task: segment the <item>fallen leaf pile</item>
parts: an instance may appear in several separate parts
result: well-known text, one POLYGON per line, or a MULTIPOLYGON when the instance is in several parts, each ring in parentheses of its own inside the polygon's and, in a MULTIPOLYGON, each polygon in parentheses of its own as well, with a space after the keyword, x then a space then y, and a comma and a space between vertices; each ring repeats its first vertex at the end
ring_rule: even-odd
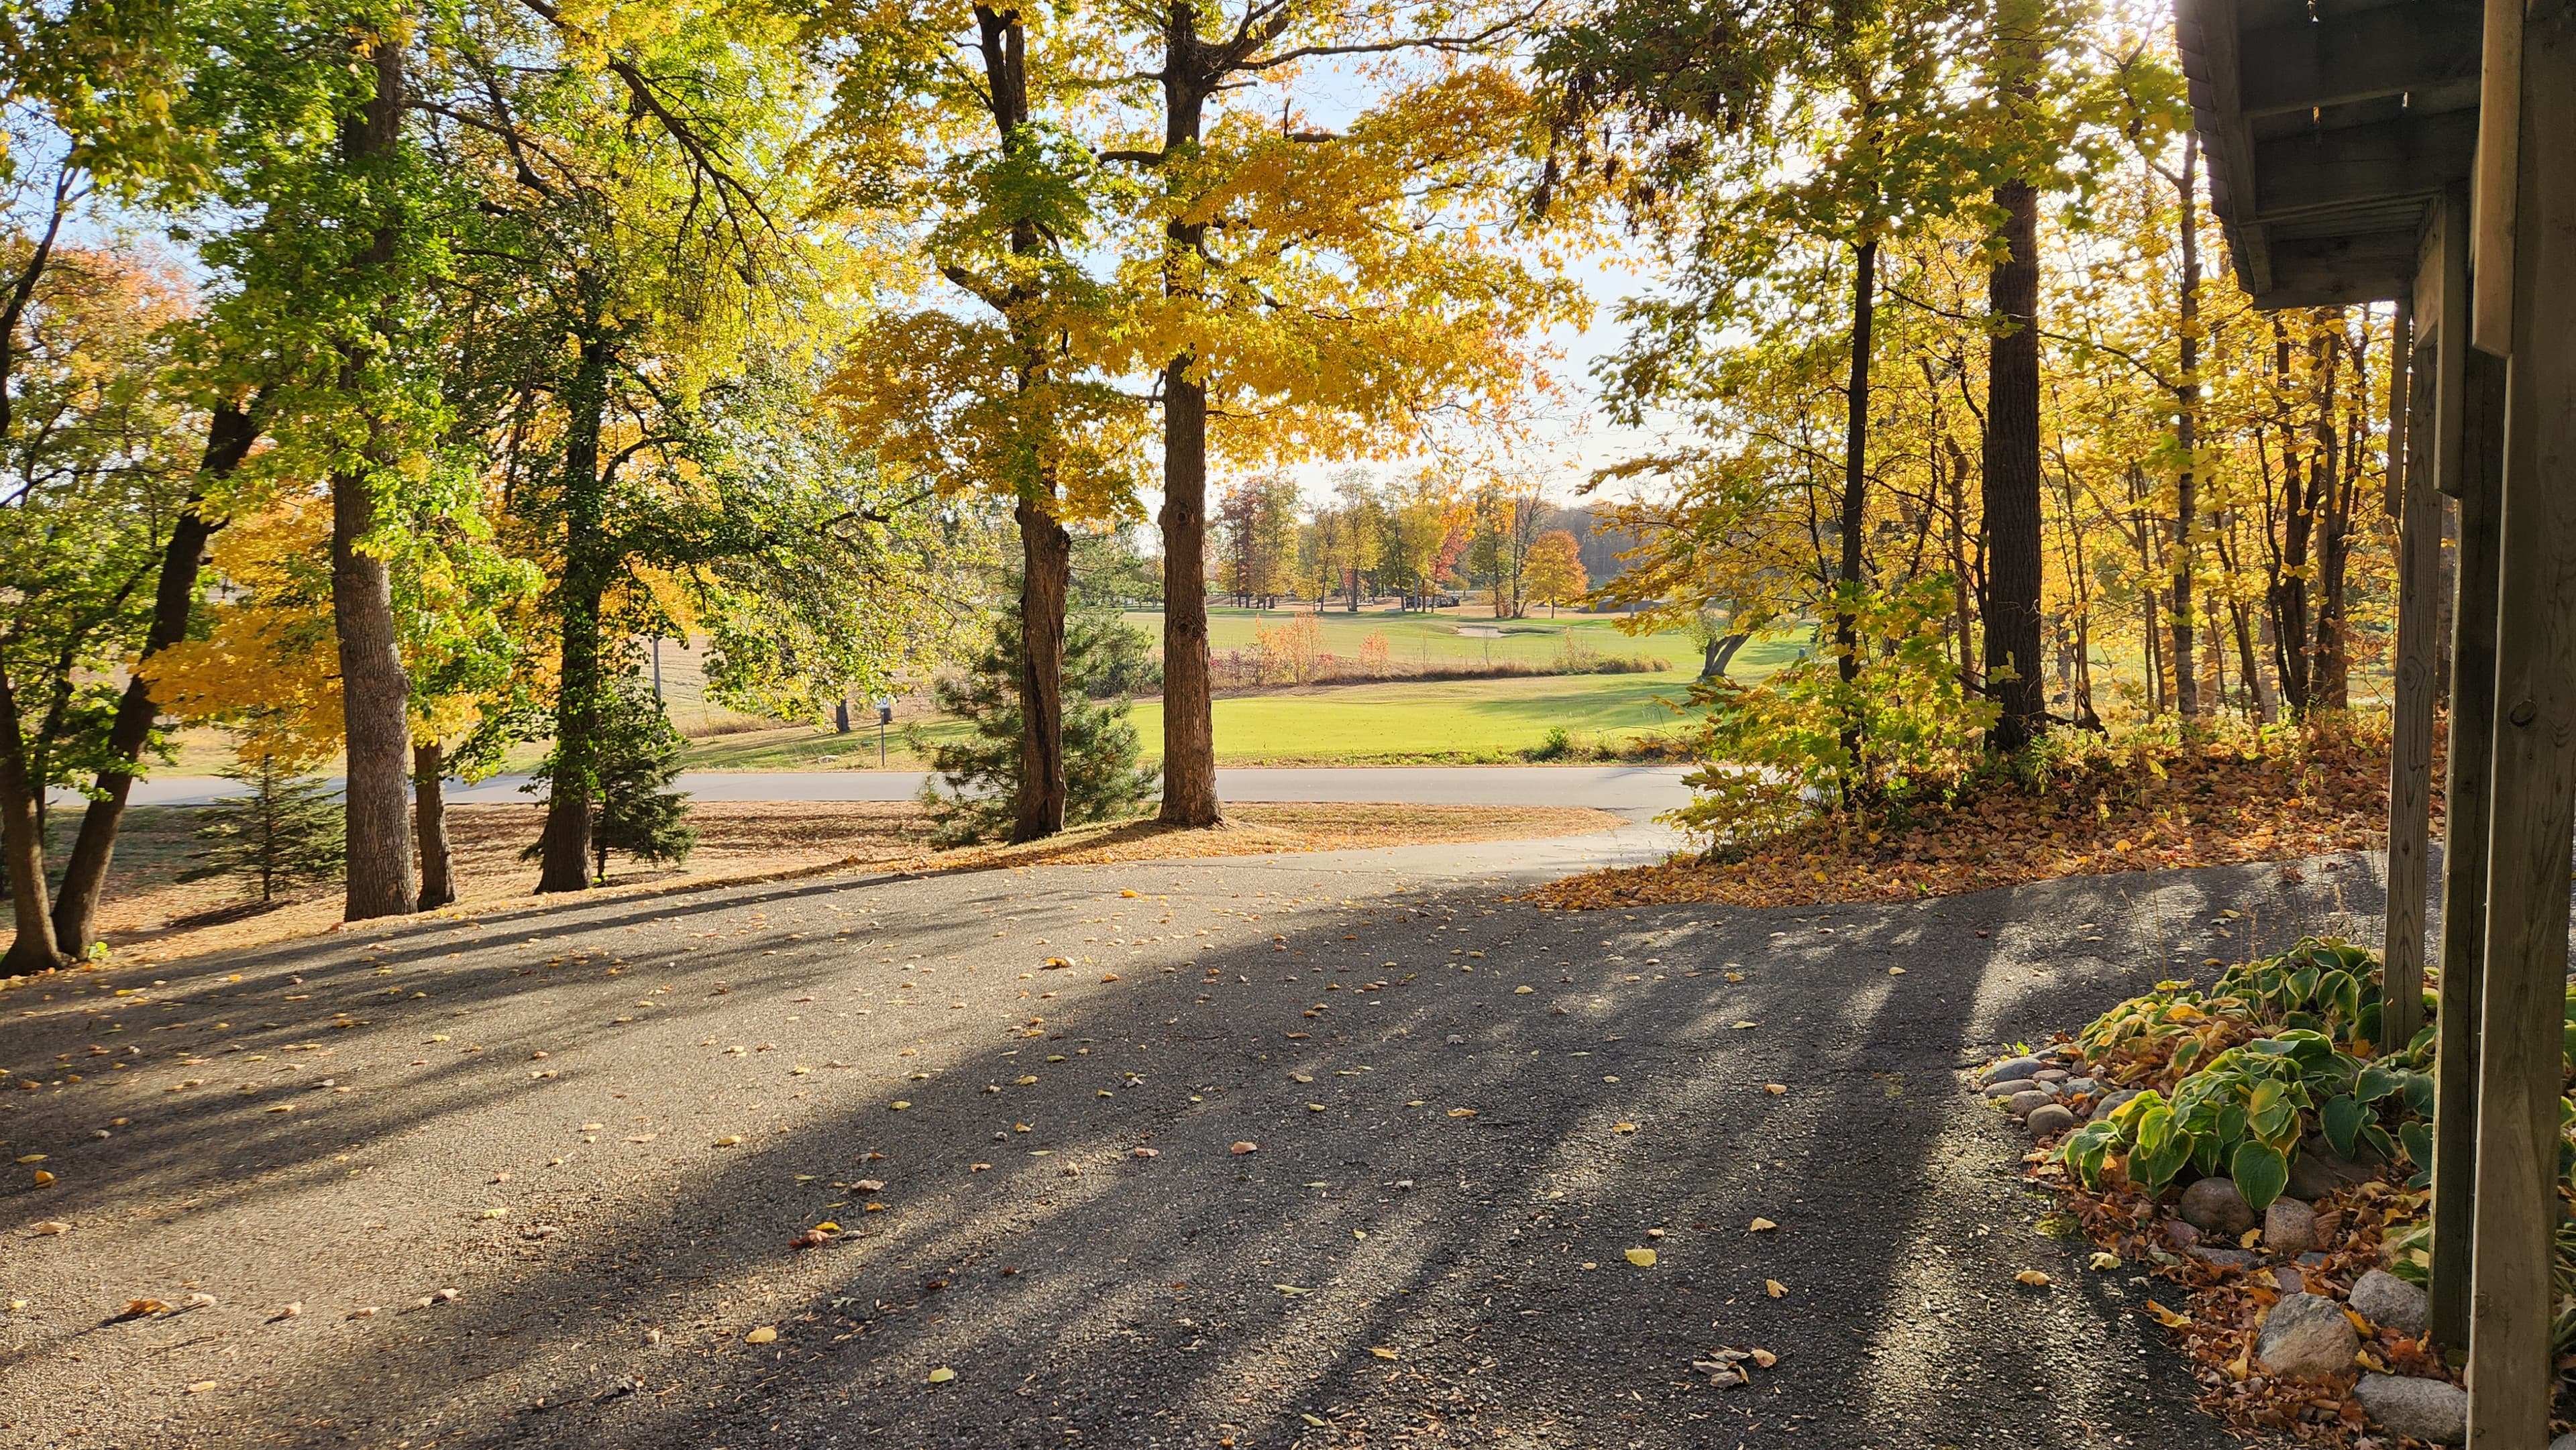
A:
POLYGON ((1542 887, 1523 899, 1570 911, 1699 902, 1753 907, 1915 899, 2072 876, 2298 857, 2384 847, 2387 780, 2387 725, 2340 721, 2261 741, 2236 739, 2180 745, 2135 740, 2111 747, 2030 787, 2003 773, 1961 782, 1950 796, 1915 802, 1902 829, 1845 817, 1816 821, 1782 835, 1667 864, 1590 872, 1542 887))

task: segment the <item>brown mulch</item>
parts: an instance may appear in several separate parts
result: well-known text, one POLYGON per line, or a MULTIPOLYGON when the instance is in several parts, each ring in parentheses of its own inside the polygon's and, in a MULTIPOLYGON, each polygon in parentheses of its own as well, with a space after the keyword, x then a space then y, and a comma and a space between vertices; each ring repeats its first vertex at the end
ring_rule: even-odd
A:
POLYGON ((1702 902, 1747 907, 1903 900, 1969 892, 2061 877, 2301 857, 2384 847, 2388 773, 2386 731, 2343 725, 2296 736, 2111 749, 2037 788, 2001 777, 1968 782, 1950 801, 1917 804, 1900 823, 1825 818, 1732 853, 1732 859, 1679 857, 1667 864, 1591 872, 1543 887, 1528 899, 1568 910, 1702 902))
MULTIPOLYGON (((1585 834, 1618 825, 1619 817, 1583 808, 1365 804, 1247 804, 1230 807, 1227 824, 1214 830, 1181 830, 1143 821, 1077 828, 1049 841, 934 851, 927 819, 915 802, 699 802, 688 813, 699 840, 685 867, 650 867, 612 857, 608 881, 583 899, 653 894, 854 870, 929 872, 1317 851, 1585 834)), ((137 807, 127 815, 99 924, 120 966, 269 944, 341 929, 337 888, 306 889, 272 902, 245 901, 237 882, 180 880, 196 843, 191 809, 137 807)), ((541 805, 453 805, 447 813, 461 899, 433 915, 450 917, 564 901, 530 895, 537 868, 520 857, 542 829, 541 805)))

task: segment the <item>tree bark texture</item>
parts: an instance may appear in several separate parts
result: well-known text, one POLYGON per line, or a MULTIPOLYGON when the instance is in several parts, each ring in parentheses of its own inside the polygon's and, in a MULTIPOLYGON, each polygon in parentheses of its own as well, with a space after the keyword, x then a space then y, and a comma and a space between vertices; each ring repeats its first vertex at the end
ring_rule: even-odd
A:
MULTIPOLYGON (((1159 516, 1165 553, 1164 748, 1160 821, 1174 825, 1205 828, 1221 823, 1222 809, 1216 789, 1205 577, 1207 396, 1203 385, 1189 374, 1195 358, 1185 355, 1168 360, 1163 370, 1164 500, 1159 516)), ((1177 156, 1197 150, 1206 96, 1195 6, 1180 0, 1168 7, 1165 43, 1166 156, 1177 156)), ((1178 295, 1188 286, 1183 267, 1199 248, 1205 224, 1175 219, 1167 225, 1164 278, 1167 295, 1178 295)))
MULTIPOLYGON (((383 557, 361 547, 378 524, 373 478, 366 472, 333 475, 332 599, 343 696, 345 753, 346 919, 359 920, 411 912, 416 903, 408 806, 408 681, 396 638, 388 567, 383 557)), ((402 46, 379 39, 369 60, 375 73, 375 93, 365 107, 343 127, 343 161, 354 170, 383 169, 397 146, 405 91, 402 46)), ((380 226, 364 262, 378 268, 389 262, 396 238, 389 224, 380 226)), ((354 359, 344 373, 344 385, 355 387, 359 368, 354 359)))
POLYGON ((420 887, 416 908, 425 911, 453 904, 456 898, 453 856, 444 813, 443 780, 445 773, 444 747, 436 741, 424 741, 413 746, 414 816, 420 865, 420 887))
POLYGON ((612 345, 591 322, 565 400, 568 418, 561 491, 564 516, 563 569, 556 600, 561 639, 554 756, 551 768, 547 819, 541 842, 539 894, 583 890, 592 885, 592 810, 598 766, 600 702, 604 686, 602 608, 614 563, 606 536, 606 484, 599 469, 599 443, 606 407, 606 385, 612 345))
POLYGON ((2181 464, 2177 477, 2172 539, 2170 628, 2172 632, 2177 713, 2188 719, 2203 714, 2193 652, 2198 613, 2193 595, 2194 573, 2193 532, 2198 504, 2196 462, 2199 385, 2198 315, 2200 267, 2197 240, 2198 133, 2186 132, 2179 189, 2180 199, 2179 244, 2182 272, 2178 311, 2180 373, 2175 386, 2176 415, 2175 436, 2181 464))
POLYGON ((2046 679, 2042 661, 2042 577, 2039 362, 2036 320, 2039 272, 2036 244, 2037 190, 2027 182, 2014 181, 1996 189, 1995 202, 2004 213, 2005 257, 1989 273, 1989 305, 1993 323, 2002 329, 1990 336, 1987 423, 1982 458, 1982 509, 1988 541, 1983 655, 1985 683, 2001 711, 1988 737, 1991 748, 2009 753, 2024 748, 2046 725, 2046 679))
MULTIPOLYGON (((200 510, 204 484, 227 478, 248 454, 260 431, 249 410, 227 403, 213 409, 199 471, 200 488, 182 509, 165 546, 156 582, 154 614, 138 666, 186 636, 209 541, 219 525, 200 510)), ((57 944, 66 955, 84 958, 96 942, 95 918, 135 775, 128 769, 108 768, 98 775, 51 908, 57 944)), ((159 712, 139 667, 124 689, 109 733, 108 755, 115 766, 131 767, 139 761, 159 712)))
POLYGON ((1060 522, 1039 504, 1025 499, 1017 505, 1016 518, 1023 546, 1020 616, 1019 690, 1022 714, 1020 776, 1011 840, 1019 843, 1053 835, 1064 829, 1067 805, 1062 683, 1071 549, 1071 538, 1060 522))
MULTIPOLYGON (((1850 339, 1851 352, 1847 396, 1845 476, 1839 523, 1838 609, 1833 620, 1839 676, 1847 686, 1856 680, 1861 661, 1855 610, 1863 587, 1866 516, 1866 472, 1877 244, 1874 238, 1856 247, 1850 339)), ((1844 795, 1847 801, 1864 787, 1861 726, 1857 718, 1847 718, 1840 735, 1845 770, 1844 795)))
MULTIPOLYGON (((49 911, 40 797, 43 785, 31 778, 22 749, 0 749, 0 844, 5 846, 5 859, 16 934, 5 957, 0 959, 0 973, 22 976, 67 964, 57 945, 49 911)), ((22 725, 15 693, 5 675, 0 675, 0 740, 20 741, 22 725)))

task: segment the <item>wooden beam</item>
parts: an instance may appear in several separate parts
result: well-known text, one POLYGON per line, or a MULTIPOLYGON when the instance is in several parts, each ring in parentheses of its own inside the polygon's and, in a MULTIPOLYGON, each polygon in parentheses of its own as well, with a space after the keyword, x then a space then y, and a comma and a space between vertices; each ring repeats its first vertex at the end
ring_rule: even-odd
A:
POLYGON ((2474 157, 2472 187, 2472 269, 2476 293, 2472 300, 2471 339, 2473 345, 2501 357, 2511 355, 2518 141, 2523 131, 2517 121, 2523 94, 2521 55, 2524 0, 2486 0, 2482 42, 2481 130, 2474 157))
POLYGON ((2237 46, 2242 104, 2246 115, 2293 114, 2370 99, 2414 95, 2480 74, 2482 0, 2465 3, 2427 3, 2384 6, 2320 22, 2305 15, 2290 23, 2247 29, 2237 46))
MULTIPOLYGON (((2545 0, 2549 10, 2521 31, 2513 203, 2511 352, 2507 371, 2495 748, 2482 1003, 2468 1424, 2470 1450, 2542 1450, 2558 1379, 2552 1349, 2554 1237, 2561 1213, 2557 1191, 2572 832, 2576 832, 2576 145, 2576 23, 2568 0, 2545 0)), ((2475 306, 2485 307, 2492 279, 2479 274, 2475 306)))
POLYGON ((2472 110, 2407 115, 2361 125, 2299 132, 2254 143, 2255 208, 2248 220, 2272 221, 2400 197, 2438 195, 2445 185, 2469 174, 2478 145, 2478 114, 2472 110))
POLYGON ((2433 717, 2435 578, 2439 565, 2439 497, 2429 476, 2405 457, 2407 385, 2413 366, 2409 309, 2401 302, 2394 322, 2390 417, 2390 472, 2400 520, 2398 550, 2399 577, 2386 876, 2381 1051, 2403 1050, 2423 1024, 2422 998, 2433 717))

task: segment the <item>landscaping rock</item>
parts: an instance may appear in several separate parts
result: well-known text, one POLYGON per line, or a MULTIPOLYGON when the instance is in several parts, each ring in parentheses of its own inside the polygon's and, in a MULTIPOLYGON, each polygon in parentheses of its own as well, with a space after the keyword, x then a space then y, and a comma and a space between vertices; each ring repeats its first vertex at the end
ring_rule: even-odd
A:
POLYGON ((2377 1327, 2389 1328, 2410 1336, 2422 1333, 2427 1323, 2429 1307, 2428 1296, 2425 1290, 2383 1270, 2373 1269, 2364 1273, 2354 1284, 2348 1297, 2351 1308, 2377 1327))
POLYGON ((2364 1181, 2373 1176, 2366 1167, 2336 1155, 2320 1136, 2311 1135, 2302 1141, 2291 1162, 2285 1191, 2290 1196, 2313 1202, 2347 1186, 2364 1181))
POLYGON ((2024 1078, 1993 1085, 1984 1090, 1987 1096, 1999 1100, 2007 1100, 2020 1093, 2036 1091, 2044 1091, 2035 1081, 2024 1078))
POLYGON ((2197 1180, 2183 1191, 2178 1208, 2181 1217, 2202 1231, 2234 1240, 2254 1226, 2255 1218, 2253 1211, 2233 1182, 2226 1177, 2210 1177, 2197 1180))
POLYGON ((2576 1450, 2576 1431, 2572 1431, 2559 1437, 2552 1441, 2549 1450, 2576 1450))
POLYGON ((2040 1071, 2057 1066, 2054 1062, 2034 1057, 2021 1057, 1999 1063, 1984 1074, 1983 1081, 1989 1085, 2012 1080, 2030 1078, 2040 1071))
POLYGON ((2442 1380, 2364 1373, 2353 1391, 2371 1424, 2392 1435, 2453 1445, 2465 1439, 2467 1392, 2442 1380))
POLYGON ((2005 1103, 2007 1110, 2017 1117, 2023 1117, 2042 1107, 2054 1105, 2054 1097, 2044 1092, 2032 1091, 2018 1094, 2005 1103))
POLYGON ((2230 1248, 2210 1248, 2194 1247, 2188 1251, 2196 1257, 2217 1267, 2240 1270, 2248 1270, 2258 1265, 2258 1256, 2250 1251, 2230 1248))
POLYGON ((2284 1265, 2274 1267, 2270 1274, 2276 1286, 2286 1293, 2295 1294, 2312 1292, 2300 1269, 2284 1265))
POLYGON ((2351 1367, 2360 1339, 2340 1304, 2321 1296, 2303 1293, 2283 1296, 2271 1309, 2258 1334, 2254 1355, 2271 1374, 2304 1379, 2321 1378, 2351 1367))
POLYGON ((2188 1223, 2177 1219, 2167 1219, 2162 1226, 2169 1241, 2178 1247, 2187 1249, 2198 1243, 2199 1231, 2188 1223))
POLYGON ((2102 1099, 2094 1108, 2090 1116, 2095 1121, 2103 1120, 2123 1105, 2139 1096, 2141 1089, 2124 1089, 2112 1093, 2102 1099))
POLYGON ((2066 1131, 2074 1127, 2078 1121, 2074 1113, 2064 1106, 2056 1103, 2050 1103, 2030 1110, 2024 1120, 2026 1127, 2035 1138, 2066 1131))
POLYGON ((2330 1256, 2321 1252, 2309 1252, 2297 1255, 2296 1263, 2303 1268, 2325 1268, 2330 1262, 2330 1256))
POLYGON ((2095 1079, 2088 1077, 2068 1079, 2058 1085, 2061 1093, 2071 1096, 2081 1094, 2092 1094, 2100 1092, 2100 1085, 2095 1079))
POLYGON ((2263 1244, 2268 1251, 2276 1255, 2293 1256, 2317 1249, 2316 1216, 2310 1205, 2293 1197, 2283 1196, 2267 1206, 2263 1223, 2263 1244))
POLYGON ((2062 1068, 2048 1068, 2033 1074, 2034 1080, 2045 1083, 2062 1083, 2071 1077, 2071 1073, 2062 1068))

